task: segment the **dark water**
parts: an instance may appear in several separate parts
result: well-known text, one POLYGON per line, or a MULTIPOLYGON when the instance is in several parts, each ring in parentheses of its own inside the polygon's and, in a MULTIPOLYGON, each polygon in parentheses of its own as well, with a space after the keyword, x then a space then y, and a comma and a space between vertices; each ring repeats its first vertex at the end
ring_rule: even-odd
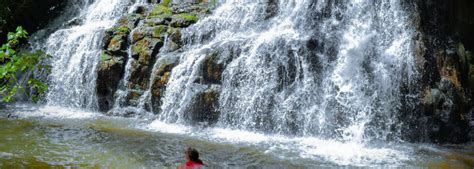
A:
POLYGON ((184 161, 184 149, 189 146, 197 148, 201 153, 203 161, 211 168, 309 168, 332 167, 375 167, 379 168, 394 167, 423 168, 474 168, 474 144, 458 145, 444 145, 440 146, 427 144, 390 143, 343 143, 331 140, 323 140, 316 138, 290 138, 282 136, 272 136, 256 133, 226 129, 178 126, 169 124, 154 124, 152 118, 130 118, 108 117, 97 113, 85 112, 78 110, 69 110, 57 107, 31 107, 29 104, 2 109, 0 117, 0 168, 150 168, 174 168, 184 161))

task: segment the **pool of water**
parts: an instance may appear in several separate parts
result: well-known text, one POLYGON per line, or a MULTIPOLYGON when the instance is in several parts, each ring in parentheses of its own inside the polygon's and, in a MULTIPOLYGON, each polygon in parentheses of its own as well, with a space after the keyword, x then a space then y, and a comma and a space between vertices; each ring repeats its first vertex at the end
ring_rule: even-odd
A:
POLYGON ((209 168, 233 167, 256 168, 288 168, 361 167, 365 166, 374 167, 445 168, 474 168, 474 144, 454 145, 443 145, 400 143, 375 143, 365 144, 321 139, 312 137, 308 138, 271 135, 221 128, 190 127, 182 125, 162 123, 154 120, 153 116, 134 118, 112 117, 98 113, 79 110, 74 110, 58 107, 23 105, 17 105, 2 108, 0 114, 0 168, 39 168, 58 167, 111 168, 174 168, 184 161, 184 149, 191 146, 199 150, 203 160, 209 168))

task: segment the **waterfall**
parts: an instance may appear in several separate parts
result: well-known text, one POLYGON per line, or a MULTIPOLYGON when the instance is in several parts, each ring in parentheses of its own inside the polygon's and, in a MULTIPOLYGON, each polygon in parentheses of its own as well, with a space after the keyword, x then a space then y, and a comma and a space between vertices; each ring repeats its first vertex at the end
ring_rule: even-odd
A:
MULTIPOLYGON (((359 0, 350 1, 314 0, 284 0, 249 1, 228 0, 219 2, 212 14, 203 18, 197 23, 183 30, 184 47, 178 52, 166 52, 165 46, 153 67, 152 73, 162 60, 171 59, 179 61, 173 69, 156 117, 157 122, 189 124, 195 98, 208 90, 219 92, 218 105, 219 116, 214 126, 218 127, 277 134, 324 138, 360 142, 370 139, 390 140, 400 138, 402 122, 398 120, 400 112, 407 106, 407 97, 417 98, 415 84, 418 78, 412 46, 416 30, 410 19, 412 12, 399 0, 381 1, 359 0), (223 66, 221 81, 213 84, 202 83, 203 67, 210 55, 217 57, 216 61, 223 66)), ((43 49, 54 57, 52 61, 53 67, 47 99, 47 104, 96 110, 98 106, 95 88, 96 68, 100 59, 101 40, 105 31, 116 23, 119 17, 136 6, 146 4, 144 0, 132 3, 124 0, 102 0, 85 3, 84 8, 74 20, 77 25, 65 25, 46 38, 43 49)), ((129 92, 126 85, 130 77, 131 53, 129 48, 125 74, 115 94, 114 111, 150 111, 151 97, 151 83, 141 96, 137 105, 130 107, 125 98, 129 92)), ((150 75, 150 82, 154 81, 155 75, 150 75)))
POLYGON ((41 47, 44 51, 52 56, 52 72, 50 76, 50 88, 46 96, 47 104, 54 105, 78 108, 97 109, 97 101, 95 88, 96 72, 96 67, 100 59, 101 47, 101 43, 105 30, 113 26, 119 18, 125 11, 131 2, 127 0, 99 0, 95 1, 85 1, 80 12, 70 23, 75 23, 72 25, 66 25, 60 28, 46 38, 44 43, 41 47))
POLYGON ((315 0, 261 1, 248 1, 228 0, 221 3, 211 16, 205 18, 186 30, 183 36, 187 44, 179 57, 180 63, 173 69, 163 100, 162 111, 157 120, 169 123, 187 123, 191 104, 195 96, 210 88, 220 90, 219 103, 220 116, 216 125, 220 127, 270 133, 310 136, 359 142, 369 139, 397 139, 400 133, 400 123, 397 119, 403 105, 402 100, 408 94, 402 89, 407 88, 409 92, 415 93, 413 87, 418 77, 413 54, 413 40, 416 30, 410 21, 410 13, 399 0, 381 1, 360 0, 348 1, 315 0), (207 85, 196 83, 202 75, 202 68, 205 58, 211 53, 217 53, 219 62, 225 64, 221 85, 207 85))

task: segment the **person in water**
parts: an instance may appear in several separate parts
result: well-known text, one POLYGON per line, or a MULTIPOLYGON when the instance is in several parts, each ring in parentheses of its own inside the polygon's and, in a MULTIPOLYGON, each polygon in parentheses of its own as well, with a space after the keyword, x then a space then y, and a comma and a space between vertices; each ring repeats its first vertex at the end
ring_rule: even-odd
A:
POLYGON ((204 166, 204 164, 201 159, 200 161, 199 154, 199 152, 195 149, 190 147, 185 151, 186 163, 178 167, 178 169, 202 169, 204 166))

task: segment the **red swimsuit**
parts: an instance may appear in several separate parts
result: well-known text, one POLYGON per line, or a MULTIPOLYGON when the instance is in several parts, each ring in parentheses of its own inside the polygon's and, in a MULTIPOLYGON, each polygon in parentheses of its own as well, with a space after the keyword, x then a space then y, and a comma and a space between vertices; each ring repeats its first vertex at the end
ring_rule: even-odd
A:
POLYGON ((190 161, 186 162, 186 169, 202 169, 204 165, 202 163, 198 163, 193 161, 190 161))

